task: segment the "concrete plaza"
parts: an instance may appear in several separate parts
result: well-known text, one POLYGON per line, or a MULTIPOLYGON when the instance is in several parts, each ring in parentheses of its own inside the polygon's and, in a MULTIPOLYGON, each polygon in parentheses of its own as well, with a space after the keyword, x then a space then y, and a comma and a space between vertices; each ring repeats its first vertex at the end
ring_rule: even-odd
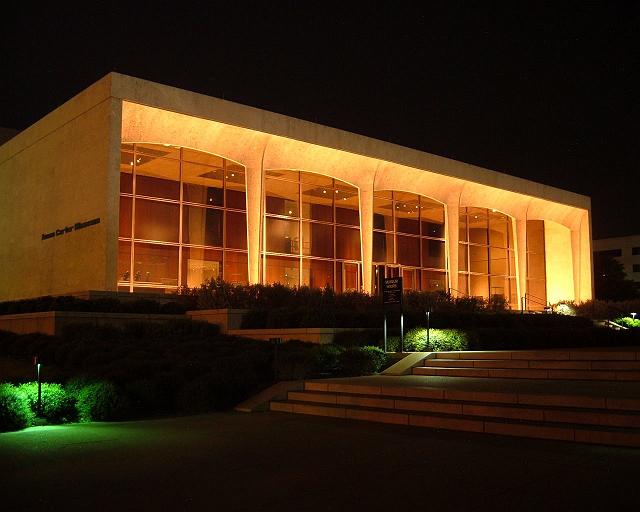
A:
POLYGON ((31 428, 20 432, 0 434, 0 509, 8 511, 41 510, 395 510, 419 507, 424 510, 639 510, 640 502, 637 479, 640 450, 502 437, 274 413, 243 414, 234 412, 136 422, 79 424, 66 426, 31 428))

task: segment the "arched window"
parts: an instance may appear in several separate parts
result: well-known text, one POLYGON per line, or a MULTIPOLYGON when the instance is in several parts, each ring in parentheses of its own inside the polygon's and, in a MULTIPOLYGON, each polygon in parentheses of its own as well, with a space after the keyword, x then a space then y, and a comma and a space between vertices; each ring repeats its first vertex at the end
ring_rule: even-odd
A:
POLYGON ((150 291, 171 292, 182 286, 198 286, 206 280, 221 277, 230 282, 246 283, 248 279, 245 170, 241 165, 212 154, 168 145, 138 143, 121 145, 119 258, 118 267, 118 289, 122 291, 150 291))
POLYGON ((339 180, 315 173, 290 170, 267 170, 265 180, 264 204, 265 210, 265 232, 263 248, 263 282, 268 283, 280 283, 290 286, 332 287, 337 291, 360 290, 360 273, 361 251, 359 205, 359 193, 357 188, 339 180))
POLYGON ((488 299, 497 296, 504 297, 507 303, 516 308, 518 307, 514 242, 514 238, 511 218, 504 214, 491 209, 470 207, 462 207, 459 213, 459 255, 458 260, 460 292, 465 295, 482 297, 488 299))
POLYGON ((381 277, 403 277, 403 288, 427 291, 447 290, 445 235, 445 220, 444 205, 427 197, 411 193, 395 191, 374 191, 373 237, 373 284, 375 290, 381 277))

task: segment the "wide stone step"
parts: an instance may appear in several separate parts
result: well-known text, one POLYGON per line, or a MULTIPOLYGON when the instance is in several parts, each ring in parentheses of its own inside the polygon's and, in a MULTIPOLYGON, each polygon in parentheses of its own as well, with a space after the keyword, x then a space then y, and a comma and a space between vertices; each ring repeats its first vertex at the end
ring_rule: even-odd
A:
POLYGON ((576 370, 609 370, 640 371, 640 361, 596 361, 574 360, 540 360, 510 359, 453 359, 435 358, 425 360, 423 365, 426 367, 481 368, 498 368, 507 369, 520 368, 543 369, 576 370))
POLYGON ((401 412, 376 408, 289 401, 272 401, 269 408, 273 411, 323 416, 431 428, 493 434, 543 439, 550 439, 588 443, 640 447, 640 431, 636 429, 566 424, 534 421, 512 420, 504 418, 417 412, 401 412))
POLYGON ((640 381, 640 371, 634 370, 582 370, 527 368, 492 368, 470 367, 447 367, 426 366, 413 368, 412 372, 414 375, 464 377, 487 378, 541 379, 570 380, 626 381, 640 381))
POLYGON ((469 359, 514 360, 554 360, 559 361, 563 360, 570 361, 640 361, 640 352, 635 350, 550 350, 528 351, 470 351, 448 352, 439 352, 434 355, 439 359, 454 359, 465 360, 469 359))
POLYGON ((477 390, 437 388, 430 387, 356 385, 342 382, 320 381, 305 381, 304 386, 304 391, 315 391, 329 393, 340 393, 356 395, 434 400, 444 400, 514 404, 589 409, 601 409, 614 412, 619 411, 631 411, 640 412, 640 398, 597 396, 581 394, 536 393, 481 391, 477 390))
POLYGON ((619 411, 614 412, 603 409, 581 409, 553 406, 544 407, 490 402, 476 402, 470 401, 396 398, 366 395, 304 391, 289 391, 288 396, 289 401, 336 405, 366 407, 405 412, 418 412, 441 413, 457 415, 490 417, 547 422, 610 426, 630 428, 640 428, 640 413, 619 411))

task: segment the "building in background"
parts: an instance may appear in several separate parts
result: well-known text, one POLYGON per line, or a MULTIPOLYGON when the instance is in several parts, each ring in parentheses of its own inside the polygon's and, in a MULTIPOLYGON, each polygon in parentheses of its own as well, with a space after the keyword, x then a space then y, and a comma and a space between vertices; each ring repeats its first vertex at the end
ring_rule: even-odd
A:
POLYGON ((612 257, 619 261, 624 267, 625 272, 628 278, 635 281, 640 282, 640 235, 630 235, 630 236, 607 238, 593 240, 593 248, 595 258, 601 255, 612 257))
POLYGON ((586 300, 592 297, 591 211, 588 197, 378 140, 123 75, 111 73, 0 147, 0 300, 97 290, 174 292, 181 286, 197 286, 207 279, 220 277, 235 283, 275 283, 375 292, 381 276, 403 276, 405 289, 450 291, 455 296, 503 297, 511 307, 539 307, 562 300, 586 300))

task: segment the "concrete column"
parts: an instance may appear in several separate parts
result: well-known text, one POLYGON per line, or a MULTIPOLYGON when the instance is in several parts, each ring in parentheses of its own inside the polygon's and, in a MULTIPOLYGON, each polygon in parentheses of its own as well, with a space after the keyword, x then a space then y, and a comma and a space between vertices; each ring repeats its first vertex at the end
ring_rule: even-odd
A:
POLYGON ((446 237, 445 242, 445 246, 447 250, 447 265, 449 277, 449 288, 454 291, 455 296, 459 295, 457 290, 459 290, 458 271, 459 235, 459 206, 457 201, 450 202, 445 205, 446 237))
POLYGON ((574 293, 575 301, 581 301, 581 255, 581 235, 580 230, 571 230, 571 240, 572 262, 574 293))
POLYGON ((581 301, 591 300, 594 296, 593 254, 592 247, 592 234, 591 227, 590 212, 586 212, 583 217, 580 227, 580 243, 581 249, 580 272, 580 295, 576 297, 581 301))
POLYGON ((262 230, 263 210, 262 191, 263 185, 262 166, 260 160, 256 159, 251 162, 246 164, 247 209, 247 227, 248 259, 249 283, 261 283, 260 266, 260 254, 262 230))
POLYGON ((522 299, 525 295, 527 291, 527 237, 527 223, 526 219, 515 219, 515 240, 517 283, 518 288, 519 306, 521 309, 522 305, 522 299))
POLYGON ((367 293, 372 293, 372 255, 373 233, 373 183, 368 187, 364 187, 360 189, 360 221, 361 233, 362 255, 362 267, 363 291, 367 293))

